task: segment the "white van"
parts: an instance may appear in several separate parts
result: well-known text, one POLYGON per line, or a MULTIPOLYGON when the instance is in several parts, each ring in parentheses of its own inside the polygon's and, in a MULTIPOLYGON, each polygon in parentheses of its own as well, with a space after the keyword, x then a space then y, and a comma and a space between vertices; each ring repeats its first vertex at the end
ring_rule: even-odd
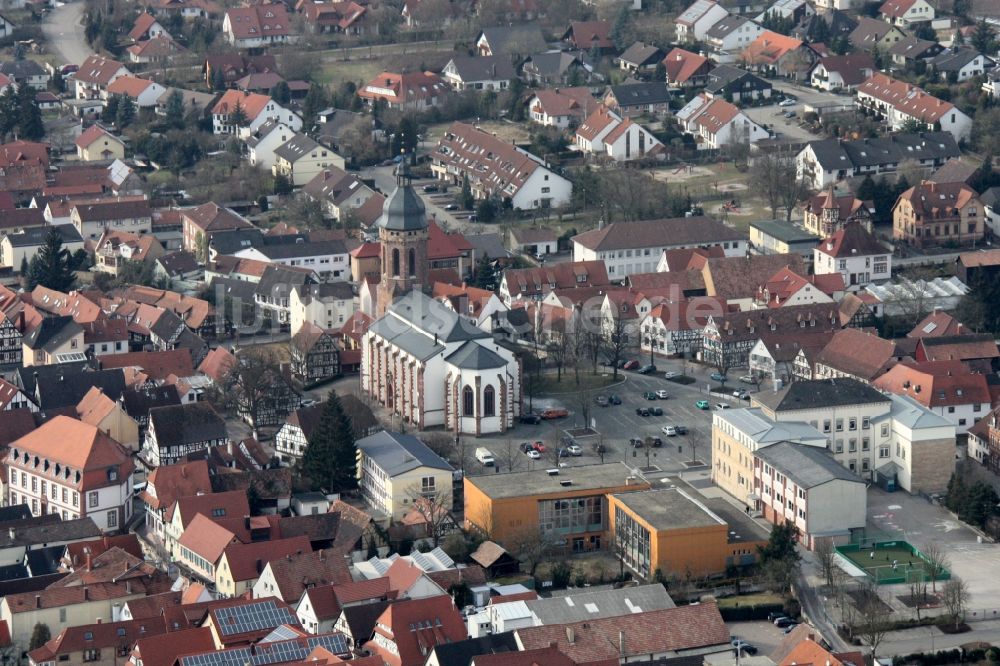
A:
POLYGON ((475 450, 475 455, 478 461, 483 465, 487 467, 491 467, 495 466, 495 457, 486 447, 480 447, 475 450))

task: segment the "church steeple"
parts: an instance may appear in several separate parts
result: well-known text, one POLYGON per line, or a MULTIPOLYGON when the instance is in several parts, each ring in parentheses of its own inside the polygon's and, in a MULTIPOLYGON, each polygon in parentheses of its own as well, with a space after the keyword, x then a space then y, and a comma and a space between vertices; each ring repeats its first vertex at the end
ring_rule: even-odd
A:
POLYGON ((377 223, 381 247, 382 269, 381 279, 377 292, 377 312, 379 316, 383 315, 394 300, 411 289, 426 287, 428 225, 424 203, 412 186, 412 180, 408 164, 409 156, 404 154, 396 170, 396 187, 385 202, 382 215, 377 223))

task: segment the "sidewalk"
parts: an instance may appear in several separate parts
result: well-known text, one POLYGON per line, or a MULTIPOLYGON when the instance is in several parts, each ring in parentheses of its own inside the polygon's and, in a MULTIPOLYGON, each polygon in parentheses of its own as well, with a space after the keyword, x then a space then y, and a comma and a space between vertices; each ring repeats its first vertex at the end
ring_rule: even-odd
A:
POLYGON ((935 627, 920 627, 892 632, 887 634, 878 651, 879 657, 905 655, 917 652, 930 652, 956 648, 962 645, 975 642, 987 642, 995 645, 1000 643, 1000 619, 970 623, 971 631, 959 634, 945 634, 935 627))

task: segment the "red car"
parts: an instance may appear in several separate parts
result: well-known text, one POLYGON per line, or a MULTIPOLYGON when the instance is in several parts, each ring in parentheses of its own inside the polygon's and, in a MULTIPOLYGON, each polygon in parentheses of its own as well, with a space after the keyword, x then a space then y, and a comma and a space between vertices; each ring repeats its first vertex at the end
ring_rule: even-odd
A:
POLYGON ((546 449, 545 444, 541 441, 537 441, 533 443, 533 448, 540 453, 544 453, 546 449))
POLYGON ((560 418, 568 416, 568 411, 564 409, 556 409, 547 409, 542 411, 540 415, 542 419, 553 419, 560 418))
POLYGON ((640 364, 637 360, 631 360, 622 365, 623 369, 628 370, 633 370, 638 369, 640 364))

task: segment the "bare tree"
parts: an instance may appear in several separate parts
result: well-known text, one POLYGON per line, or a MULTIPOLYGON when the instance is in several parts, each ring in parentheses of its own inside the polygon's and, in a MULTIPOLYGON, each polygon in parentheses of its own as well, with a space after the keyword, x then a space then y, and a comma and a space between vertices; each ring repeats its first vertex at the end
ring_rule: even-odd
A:
POLYGON ((835 550, 832 541, 826 538, 817 541, 814 551, 827 585, 832 587, 833 583, 833 574, 835 555, 835 550))
POLYGON ((567 363, 569 356, 569 348, 563 341, 557 342, 550 342, 546 348, 547 358, 549 358, 555 366, 557 370, 557 382, 561 382, 562 378, 563 370, 567 363))
POLYGON ((954 576, 944 584, 942 589, 941 600, 949 616, 952 620, 956 629, 965 619, 965 615, 971 595, 967 585, 961 578, 954 576))
POLYGON ((619 367, 624 358, 628 344, 628 324, 615 308, 610 315, 610 321, 604 320, 603 342, 605 359, 612 368, 613 379, 617 380, 619 367))
POLYGON ((526 453, 516 444, 508 438, 503 444, 496 448, 496 459, 502 470, 513 472, 523 468, 526 458, 526 453))
POLYGON ((492 512, 488 507, 484 506, 474 515, 466 513, 465 518, 467 526, 479 534, 485 540, 492 540, 495 532, 495 526, 492 512))
POLYGON ((920 619, 921 609, 921 605, 927 601, 927 585, 924 580, 923 571, 917 570, 917 577, 909 582, 909 588, 911 599, 913 603, 918 621, 920 619))
POLYGON ((456 445, 455 438, 451 433, 436 432, 426 434, 421 438, 428 448, 443 459, 451 461, 456 452, 456 445))
POLYGON ((922 551, 927 564, 926 569, 932 584, 932 591, 936 593, 936 583, 948 570, 950 565, 948 556, 940 542, 936 541, 930 541, 923 546, 922 551))
POLYGON ((412 509, 418 513, 424 520, 427 526, 428 537, 432 539, 434 546, 438 545, 440 538, 447 532, 447 528, 455 524, 454 518, 451 513, 452 501, 452 487, 440 488, 433 491, 424 491, 420 484, 414 484, 406 489, 406 494, 411 500, 412 509))
POLYGON ((858 621, 854 628, 855 632, 870 646, 873 663, 879 646, 893 626, 889 616, 891 609, 879 598, 877 584, 870 580, 859 589, 858 604, 858 621))
POLYGON ((594 391, 584 391, 578 391, 575 395, 579 415, 582 420, 581 427, 589 427, 591 414, 594 403, 594 391))
POLYGON ((563 343, 567 350, 567 364, 571 366, 573 370, 575 383, 578 387, 580 383, 580 370, 581 366, 587 357, 587 339, 585 328, 582 323, 582 318, 578 313, 574 313, 571 322, 567 322, 567 329, 564 335, 563 343))
POLYGON ((549 547, 548 541, 535 529, 525 528, 515 534, 504 544, 512 555, 519 558, 528 569, 528 574, 534 576, 539 565, 548 553, 549 547))
POLYGON ((767 153, 755 158, 751 176, 751 187, 765 199, 773 217, 777 220, 779 211, 784 209, 786 221, 790 221, 792 212, 808 191, 806 181, 797 178, 797 166, 794 152, 776 151, 767 153))
POLYGON ((276 424, 297 406, 298 396, 283 375, 277 358, 272 350, 258 347, 249 347, 237 351, 237 360, 214 386, 209 398, 216 406, 228 411, 233 411, 245 421, 256 431, 260 426, 276 424))

